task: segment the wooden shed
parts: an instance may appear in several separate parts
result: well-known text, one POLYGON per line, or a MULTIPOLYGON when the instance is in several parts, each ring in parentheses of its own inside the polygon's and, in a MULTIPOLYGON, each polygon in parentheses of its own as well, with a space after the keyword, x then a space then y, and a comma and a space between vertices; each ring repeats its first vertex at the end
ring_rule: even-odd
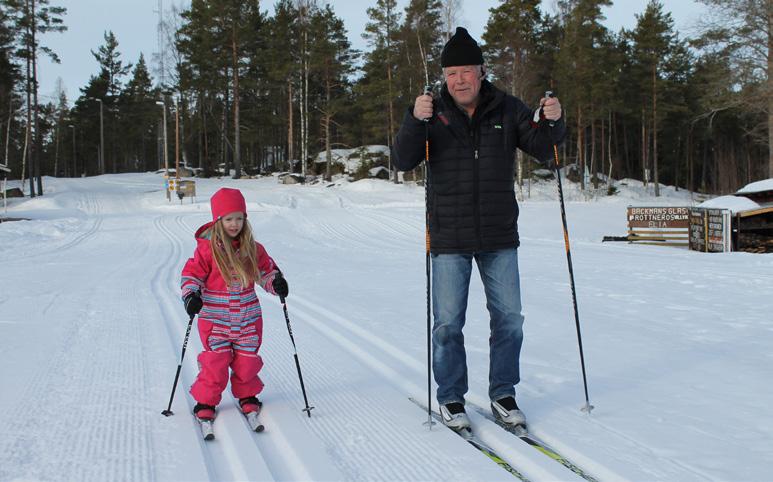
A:
POLYGON ((759 207, 739 211, 735 213, 733 230, 734 238, 734 250, 761 253, 773 253, 773 178, 748 184, 736 192, 735 196, 744 197, 756 203, 759 207))

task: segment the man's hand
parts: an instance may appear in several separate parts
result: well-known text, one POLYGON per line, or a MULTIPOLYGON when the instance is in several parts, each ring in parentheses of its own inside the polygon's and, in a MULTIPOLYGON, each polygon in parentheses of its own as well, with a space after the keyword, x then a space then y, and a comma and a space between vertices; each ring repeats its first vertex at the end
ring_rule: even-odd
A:
POLYGON ((556 121, 560 119, 562 115, 562 110, 561 105, 557 97, 544 98, 544 97, 540 99, 540 105, 542 109, 542 113, 545 119, 553 121, 556 121))
POLYGON ((433 114, 433 105, 432 101, 433 99, 430 94, 422 94, 416 98, 413 111, 413 116, 418 120, 422 121, 431 118, 433 114))

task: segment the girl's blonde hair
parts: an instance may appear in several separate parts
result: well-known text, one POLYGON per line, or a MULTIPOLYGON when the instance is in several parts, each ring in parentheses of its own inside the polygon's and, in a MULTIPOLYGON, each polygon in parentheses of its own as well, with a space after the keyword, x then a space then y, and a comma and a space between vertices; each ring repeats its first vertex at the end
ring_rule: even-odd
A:
POLYGON ((230 238, 226 232, 220 218, 213 225, 211 231, 211 248, 215 263, 226 283, 230 283, 233 278, 240 282, 243 288, 247 288, 256 281, 258 275, 255 243, 249 223, 245 216, 243 228, 236 238, 230 238), (232 243, 232 239, 237 239, 239 248, 238 253, 232 243))

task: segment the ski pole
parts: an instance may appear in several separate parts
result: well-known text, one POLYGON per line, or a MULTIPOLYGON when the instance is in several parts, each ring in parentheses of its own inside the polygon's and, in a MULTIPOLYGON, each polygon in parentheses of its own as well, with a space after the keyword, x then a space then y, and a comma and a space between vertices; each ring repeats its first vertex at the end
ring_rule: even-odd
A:
POLYGON ((280 295, 280 300, 283 307, 284 315, 289 335, 293 346, 294 354, 294 358, 300 383, 305 404, 305 408, 301 410, 306 412, 310 418, 313 406, 310 407, 308 403, 306 392, 303 380, 296 346, 290 323, 286 302, 284 297, 280 295))
MULTIPOLYGON (((426 423, 430 431, 433 424, 431 413, 432 400, 431 381, 431 262, 430 243, 429 220, 428 180, 429 172, 429 118, 421 120, 425 123, 425 173, 424 177, 425 197, 425 244, 426 296, 426 319, 427 365, 427 392, 428 398, 427 405, 428 419, 426 423)), ((432 91, 432 85, 426 84, 424 90, 424 95, 430 95, 432 91)))
POLYGON ((190 332, 195 315, 191 315, 189 320, 184 339, 180 361, 177 368, 169 401, 168 408, 162 412, 163 415, 168 417, 174 414, 171 409, 177 384, 178 382, 181 371, 181 368, 185 354, 190 332))
MULTIPOLYGON (((555 167, 556 176, 558 188, 563 230, 570 282, 578 342, 584 386, 585 404, 580 410, 589 414, 594 407, 590 404, 589 399, 586 372, 577 301, 570 246, 566 216, 565 205, 560 172, 560 164, 557 146, 553 138, 553 133, 554 121, 549 121, 551 143, 552 143, 555 167)), ((545 98, 553 97, 553 91, 545 91, 545 98)))

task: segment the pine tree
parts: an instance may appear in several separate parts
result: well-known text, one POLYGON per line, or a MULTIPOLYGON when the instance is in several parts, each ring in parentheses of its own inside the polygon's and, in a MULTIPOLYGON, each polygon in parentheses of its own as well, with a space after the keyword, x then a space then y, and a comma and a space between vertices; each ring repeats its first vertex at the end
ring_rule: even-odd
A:
POLYGON ((324 9, 317 12, 312 19, 311 31, 314 35, 315 41, 310 48, 310 66, 315 78, 319 79, 323 94, 319 107, 322 116, 321 120, 326 158, 325 178, 330 180, 332 163, 331 146, 335 119, 337 115, 345 106, 346 97, 347 78, 353 71, 354 56, 347 38, 345 28, 342 20, 336 15, 328 4, 324 9))
POLYGON ((601 79, 601 72, 597 69, 601 56, 601 51, 595 47, 607 36, 607 29, 600 23, 604 18, 601 12, 601 7, 611 5, 611 0, 560 0, 559 5, 565 32, 559 48, 556 66, 559 89, 563 105, 567 107, 564 111, 567 118, 573 117, 576 134, 576 144, 578 164, 582 189, 587 188, 585 173, 588 159, 587 144, 592 144, 587 141, 587 131, 589 127, 592 139, 595 111, 597 107, 597 93, 594 87, 601 79))
POLYGON ((272 93, 269 97, 275 104, 274 110, 281 115, 270 117, 269 121, 273 123, 277 132, 284 132, 286 149, 284 156, 287 170, 292 170, 292 164, 296 157, 294 133, 294 107, 298 89, 297 74, 300 70, 300 56, 298 13, 290 0, 281 0, 274 5, 274 16, 267 20, 266 46, 264 56, 266 67, 267 84, 272 93))
MULTIPOLYGON (((504 0, 500 6, 493 8, 482 38, 485 43, 484 52, 489 72, 500 86, 512 95, 524 99, 535 98, 537 90, 536 85, 538 70, 532 59, 536 49, 535 43, 542 18, 539 8, 540 0, 504 0)), ((523 164, 524 156, 521 150, 517 150, 517 180, 519 186, 523 186, 523 164)))
MULTIPOLYGON (((0 164, 4 164, 12 168, 11 157, 11 128, 14 122, 16 109, 21 105, 15 90, 22 80, 19 69, 14 60, 13 54, 14 46, 14 36, 11 26, 11 19, 0 1, 0 164)), ((13 151, 17 150, 15 145, 13 151)))
MULTIPOLYGON (((397 9, 395 0, 377 0, 376 6, 368 8, 367 12, 370 20, 366 25, 363 37, 367 40, 371 50, 365 53, 364 75, 358 85, 358 100, 363 109, 364 137, 368 143, 384 143, 391 147, 396 130, 394 101, 395 85, 394 79, 399 55, 397 37, 401 16, 397 9)), ((391 173, 391 159, 389 167, 391 173)))
POLYGON ((58 56, 49 48, 41 44, 39 40, 40 35, 51 32, 64 32, 66 28, 63 23, 62 17, 66 12, 65 8, 50 5, 50 0, 1 0, 11 19, 12 29, 18 37, 18 48, 16 55, 26 62, 25 87, 27 102, 26 138, 25 144, 30 155, 30 195, 35 197, 35 187, 33 183, 33 174, 37 179, 37 193, 42 195, 42 180, 39 159, 41 137, 38 124, 38 105, 37 59, 39 52, 48 55, 53 62, 59 63, 58 56))
MULTIPOLYGON (((99 76, 107 82, 107 90, 104 97, 99 98, 103 104, 101 114, 106 125, 99 128, 105 128, 105 136, 104 143, 110 146, 109 157, 112 172, 117 172, 117 157, 118 127, 115 116, 117 104, 121 88, 121 79, 129 73, 132 64, 124 65, 120 58, 121 54, 118 50, 119 43, 112 31, 104 32, 104 44, 98 47, 97 51, 91 50, 93 56, 100 66, 100 72, 99 76)), ((107 170, 108 162, 107 155, 101 164, 101 169, 107 170)), ((104 153, 104 145, 99 152, 104 153)))
POLYGON ((535 75, 537 71, 532 65, 531 57, 535 49, 535 45, 541 21, 541 13, 539 9, 540 0, 504 0, 501 5, 492 10, 482 38, 485 43, 484 52, 489 71, 500 85, 512 95, 525 99, 537 92, 534 85, 536 80, 535 75))
POLYGON ((649 176, 649 166, 652 165, 652 170, 656 197, 660 195, 659 183, 658 152, 658 93, 661 81, 661 72, 666 61, 674 50, 675 36, 673 29, 673 22, 670 13, 664 13, 662 4, 657 0, 651 0, 642 15, 637 15, 637 24, 631 35, 633 44, 634 66, 641 94, 640 101, 642 116, 642 155, 643 167, 646 173, 644 177, 646 182, 649 176), (651 144, 653 153, 648 152, 651 144))
POLYGON ((131 77, 120 94, 118 101, 119 123, 122 132, 121 139, 122 152, 124 156, 123 163, 123 170, 152 170, 150 160, 154 151, 154 143, 150 142, 154 137, 154 128, 158 113, 158 107, 154 104, 159 95, 157 89, 153 89, 153 82, 142 52, 133 70, 131 77))

